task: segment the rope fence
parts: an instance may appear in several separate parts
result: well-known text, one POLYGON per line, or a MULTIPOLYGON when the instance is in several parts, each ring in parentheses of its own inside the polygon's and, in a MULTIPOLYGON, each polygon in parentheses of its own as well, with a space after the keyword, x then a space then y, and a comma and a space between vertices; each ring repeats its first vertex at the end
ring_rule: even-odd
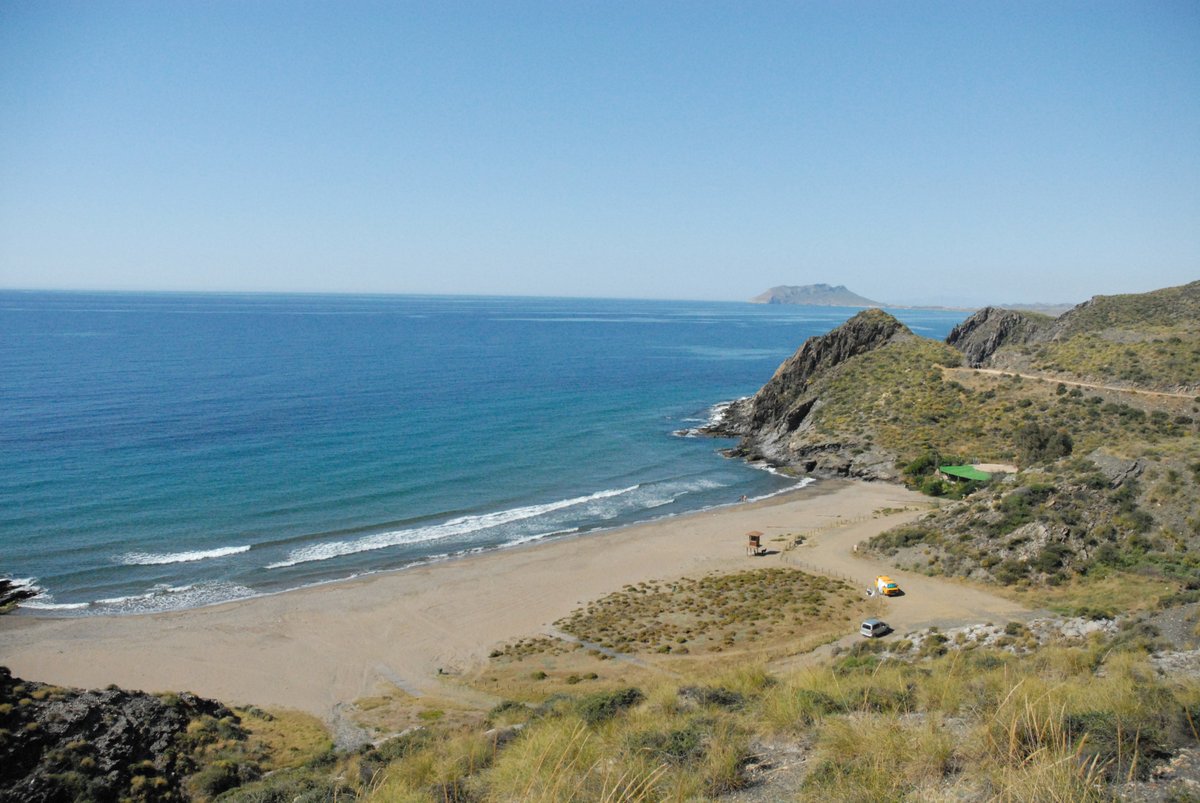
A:
POLYGON ((854 578, 839 572, 830 570, 824 567, 819 567, 806 561, 800 560, 792 556, 786 556, 780 555, 788 565, 814 573, 829 576, 839 579, 856 586, 862 584, 861 578, 854 578))
POLYGON ((804 541, 819 534, 844 527, 865 522, 877 518, 875 514, 865 514, 848 518, 841 518, 822 526, 797 532, 790 532, 784 537, 790 539, 783 547, 784 553, 793 550, 804 541))

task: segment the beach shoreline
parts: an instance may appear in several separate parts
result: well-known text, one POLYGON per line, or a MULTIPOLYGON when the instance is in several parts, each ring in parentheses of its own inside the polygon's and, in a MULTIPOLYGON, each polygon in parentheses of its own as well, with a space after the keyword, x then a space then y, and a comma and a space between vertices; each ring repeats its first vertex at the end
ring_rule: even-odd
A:
POLYGON ((150 691, 189 691, 228 702, 296 708, 330 719, 338 707, 391 685, 416 696, 437 693, 449 676, 481 667, 496 644, 541 633, 572 611, 627 584, 782 564, 780 553, 757 558, 745 555, 745 532, 762 530, 765 544, 790 533, 829 531, 858 541, 913 518, 928 508, 929 499, 899 486, 844 480, 826 480, 774 497, 570 538, 536 543, 201 608, 132 616, 42 617, 30 615, 0 617, 0 662, 19 676, 62 685, 96 687, 111 684, 150 691))

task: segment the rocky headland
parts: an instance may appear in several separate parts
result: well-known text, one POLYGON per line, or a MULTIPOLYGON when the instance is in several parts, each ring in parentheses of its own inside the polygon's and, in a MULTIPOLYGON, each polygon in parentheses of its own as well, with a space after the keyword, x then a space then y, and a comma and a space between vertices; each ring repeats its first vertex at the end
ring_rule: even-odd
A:
POLYGON ((820 381, 851 359, 887 345, 914 339, 913 332, 889 314, 877 308, 860 312, 826 335, 809 338, 794 355, 781 364, 773 376, 754 396, 734 402, 725 410, 721 419, 703 431, 711 436, 740 438, 739 444, 727 453, 732 456, 794 468, 803 472, 875 479, 896 477, 888 459, 862 448, 857 439, 829 438, 814 430, 812 415, 822 402, 820 381))

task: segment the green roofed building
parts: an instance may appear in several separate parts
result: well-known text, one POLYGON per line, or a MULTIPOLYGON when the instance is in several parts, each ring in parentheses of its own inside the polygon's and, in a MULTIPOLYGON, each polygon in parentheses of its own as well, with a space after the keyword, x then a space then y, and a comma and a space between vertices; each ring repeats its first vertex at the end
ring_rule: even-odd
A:
POLYGON ((990 479, 991 475, 972 466, 968 465, 949 465, 939 467, 939 474, 945 478, 956 481, 985 481, 990 479))

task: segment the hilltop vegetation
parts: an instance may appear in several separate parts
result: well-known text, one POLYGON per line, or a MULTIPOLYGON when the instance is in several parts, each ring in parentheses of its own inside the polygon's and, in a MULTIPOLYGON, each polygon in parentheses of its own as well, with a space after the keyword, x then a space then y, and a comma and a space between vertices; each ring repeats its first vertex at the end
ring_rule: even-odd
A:
POLYGON ((1168 332, 1157 335, 1146 331, 1135 338, 1129 335, 1085 333, 1066 340, 1026 345, 1020 348, 1004 351, 994 356, 991 364, 1011 370, 1030 370, 1059 378, 1097 383, 1117 383, 1131 387, 1170 391, 1195 392, 1200 388, 1200 333, 1168 332))
POLYGON ((1065 339, 1082 333, 1118 330, 1128 330, 1138 333, 1155 330, 1171 330, 1196 331, 1200 326, 1200 280, 1185 285, 1139 294, 1129 294, 1110 296, 1097 296, 1065 313, 1056 320, 1051 336, 1055 339, 1065 339))
POLYGON ((965 352, 971 365, 1018 371, 1035 371, 1061 378, 1161 390, 1200 393, 1200 281, 1138 295, 1098 296, 1055 319, 1023 313, 988 308, 974 315, 953 331, 947 341, 965 352))

